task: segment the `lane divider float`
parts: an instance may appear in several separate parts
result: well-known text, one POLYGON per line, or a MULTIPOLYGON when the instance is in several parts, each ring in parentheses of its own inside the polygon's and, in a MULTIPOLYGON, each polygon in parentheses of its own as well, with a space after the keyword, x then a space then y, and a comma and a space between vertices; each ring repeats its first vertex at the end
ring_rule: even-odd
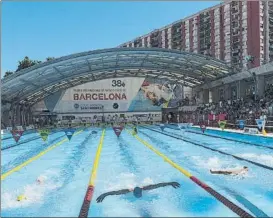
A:
MULTIPOLYGON (((67 141, 68 141, 67 137, 66 139, 64 139, 57 143, 49 147, 48 148, 41 152, 37 155, 29 159, 21 164, 17 166, 5 173, 1 175, 1 180, 3 180, 7 177, 13 173, 18 171, 22 168, 26 166, 32 162, 36 160, 45 154, 50 151, 67 141)), ((77 135, 84 131, 82 130, 81 130, 74 134, 77 135)))
POLYGON ((230 194, 235 197, 235 199, 243 205, 257 217, 261 217, 265 218, 269 217, 268 215, 255 205, 243 196, 233 190, 230 189, 225 187, 221 187, 230 194))
MULTIPOLYGON (((191 179, 191 180, 202 188, 217 199, 219 201, 235 213, 241 217, 253 217, 253 216, 235 204, 219 193, 206 184, 202 182, 197 178, 194 176, 189 172, 181 167, 177 164, 175 163, 166 156, 157 150, 151 145, 147 142, 140 138, 139 136, 135 135, 133 136, 140 142, 159 156, 162 157, 165 162, 167 162, 172 166, 183 174, 187 177, 191 179)), ((126 129, 127 132, 132 135, 132 133, 126 129)))
POLYGON ((142 127, 152 131, 160 133, 160 134, 168 136, 176 139, 190 143, 206 149, 220 153, 225 155, 230 156, 238 160, 244 161, 250 163, 259 167, 273 171, 273 167, 268 166, 260 163, 243 158, 226 152, 222 151, 197 143, 178 135, 172 135, 168 134, 152 129, 142 126, 142 127))
POLYGON ((105 129, 104 129, 101 136, 99 144, 97 150, 90 177, 87 189, 79 215, 79 217, 87 218, 90 206, 94 192, 95 186, 95 181, 97 173, 97 170, 100 158, 101 151, 105 134, 105 129))

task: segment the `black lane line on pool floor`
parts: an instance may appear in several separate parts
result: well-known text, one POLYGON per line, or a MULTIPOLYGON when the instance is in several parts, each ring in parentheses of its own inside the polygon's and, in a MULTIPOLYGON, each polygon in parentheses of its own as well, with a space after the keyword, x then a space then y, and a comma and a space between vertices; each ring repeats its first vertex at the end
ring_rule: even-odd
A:
MULTIPOLYGON (((122 158, 122 160, 127 162, 126 164, 127 166, 130 170, 130 172, 133 172, 133 174, 136 174, 140 172, 134 159, 134 156, 130 150, 128 146, 128 144, 126 144, 126 140, 122 138, 120 138, 118 143, 120 154, 123 158, 124 156, 124 160, 122 158)), ((143 206, 139 206, 136 208, 138 212, 141 217, 152 217, 152 212, 149 208, 141 207, 143 206)), ((127 201, 131 203, 129 200, 127 201)))
MULTIPOLYGON (((69 156, 64 157, 64 159, 69 161, 64 162, 62 167, 60 167, 60 172, 58 177, 63 178, 62 183, 63 185, 57 189, 57 193, 56 191, 51 192, 49 198, 60 199, 62 200, 65 193, 60 192, 66 188, 67 188, 72 179, 75 179, 75 170, 80 170, 80 163, 84 157, 84 155, 88 155, 89 154, 85 153, 87 148, 87 144, 93 137, 92 130, 90 130, 90 134, 87 135, 83 141, 75 145, 73 150, 72 151, 69 155, 69 156)), ((51 201, 46 201, 48 202, 44 202, 43 206, 39 209, 43 210, 49 207, 49 204, 51 204, 51 201)), ((54 212, 59 205, 58 204, 54 204, 51 208, 54 212)))
POLYGON ((126 162, 126 166, 130 169, 130 172, 134 172, 135 170, 135 173, 139 173, 138 167, 134 159, 134 156, 129 149, 128 146, 129 143, 127 143, 125 142, 127 141, 122 138, 120 138, 118 142, 119 152, 122 158, 122 160, 126 162))
POLYGON ((199 144, 183 138, 180 135, 179 137, 177 136, 170 135, 159 131, 142 126, 142 128, 145 128, 155 132, 157 132, 167 136, 175 138, 189 143, 202 147, 213 151, 218 152, 225 155, 230 156, 231 156, 236 159, 248 162, 260 167, 273 171, 273 167, 272 167, 259 163, 246 159, 230 154, 219 150, 208 147, 204 145, 199 144))
MULTIPOLYGON (((245 141, 238 140, 230 138, 228 138, 216 135, 213 134, 213 135, 205 133, 198 132, 190 130, 186 130, 185 132, 189 132, 195 134, 204 135, 209 137, 213 137, 222 139, 236 142, 246 144, 255 146, 260 147, 271 149, 273 150, 273 147, 271 147, 255 143, 253 143, 245 141)), ((180 130, 178 129, 177 129, 167 126, 166 128, 174 129, 176 130, 180 130)), ((245 134, 239 133, 235 133, 238 134, 244 135, 245 134)), ((173 125, 169 124, 174 127, 176 126, 174 125, 173 125)), ((160 125, 155 125, 158 126, 160 125)))

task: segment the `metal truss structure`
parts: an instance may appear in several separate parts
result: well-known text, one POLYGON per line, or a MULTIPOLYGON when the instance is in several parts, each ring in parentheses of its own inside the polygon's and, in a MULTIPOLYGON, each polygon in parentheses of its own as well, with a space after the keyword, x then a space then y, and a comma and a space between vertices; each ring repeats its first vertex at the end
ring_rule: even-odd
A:
POLYGON ((59 58, 33 66, 15 73, 2 80, 2 100, 15 103, 32 105, 46 97, 60 90, 64 90, 84 83, 111 78, 138 77, 161 79, 173 83, 183 84, 185 86, 196 87, 226 76, 232 74, 231 70, 226 63, 208 56, 192 53, 166 49, 152 48, 113 48, 109 49, 97 50, 74 54, 59 58))

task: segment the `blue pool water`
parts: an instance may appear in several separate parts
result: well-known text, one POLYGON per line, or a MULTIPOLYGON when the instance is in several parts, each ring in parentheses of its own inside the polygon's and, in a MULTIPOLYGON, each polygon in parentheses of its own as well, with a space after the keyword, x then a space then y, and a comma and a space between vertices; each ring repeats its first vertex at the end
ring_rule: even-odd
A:
MULTIPOLYGON (((130 134, 124 130, 118 139, 111 128, 107 128, 105 135, 98 168, 94 194, 89 211, 89 217, 130 216, 138 217, 213 216, 222 216, 233 217, 237 215, 169 164, 130 134), (102 203, 97 203, 96 198, 105 192, 164 182, 171 182, 174 181, 180 183, 181 187, 176 190, 170 186, 144 192, 142 199, 135 199, 131 194, 110 196, 106 197, 102 203)), ((79 213, 84 198, 95 156, 102 132, 101 128, 88 128, 73 137, 71 141, 66 141, 44 155, 17 171, 11 174, 2 181, 1 192, 1 215, 12 217, 37 217, 44 216, 67 217, 77 217, 79 213), (16 197, 24 193, 29 199, 17 203, 16 197), (46 177, 44 185, 37 185, 35 181, 40 176, 46 177), (96 135, 91 134, 92 129, 98 131, 96 135)), ((173 161, 207 184, 254 216, 273 216, 273 172, 268 169, 201 147, 185 141, 161 134, 159 126, 151 126, 147 128, 139 127, 138 136, 150 144, 173 161), (245 177, 237 176, 211 175, 209 169, 215 169, 241 167, 245 165, 249 167, 249 173, 245 177)), ((182 138, 259 163, 273 167, 273 150, 263 147, 259 147, 210 136, 166 128, 163 132, 170 135, 174 134, 182 138)), ((66 138, 64 132, 60 131, 50 135, 46 144, 39 138, 2 151, 1 166, 2 174, 10 170, 54 144, 66 138)), ((237 134, 229 136, 241 140, 253 140, 237 134)), ((13 142, 10 138, 2 141, 2 148, 13 142)), ((38 134, 32 133, 22 137, 30 138, 38 134)), ((266 146, 272 146, 270 139, 268 143, 262 142, 266 146)), ((212 133, 217 135, 218 131, 212 133)))

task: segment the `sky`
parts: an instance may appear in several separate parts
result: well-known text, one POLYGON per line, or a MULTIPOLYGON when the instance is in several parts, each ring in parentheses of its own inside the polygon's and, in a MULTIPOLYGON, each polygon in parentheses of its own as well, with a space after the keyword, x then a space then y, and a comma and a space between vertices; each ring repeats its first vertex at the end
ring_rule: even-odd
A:
POLYGON ((15 71, 20 60, 27 56, 32 59, 44 61, 48 57, 59 57, 75 53, 99 49, 115 47, 123 43, 162 27, 204 9, 220 3, 219 1, 180 2, 164 1, 128 2, 121 1, 113 2, 68 2, 14 2, 8 1, 2 3, 1 69, 2 78, 6 71, 15 71))

